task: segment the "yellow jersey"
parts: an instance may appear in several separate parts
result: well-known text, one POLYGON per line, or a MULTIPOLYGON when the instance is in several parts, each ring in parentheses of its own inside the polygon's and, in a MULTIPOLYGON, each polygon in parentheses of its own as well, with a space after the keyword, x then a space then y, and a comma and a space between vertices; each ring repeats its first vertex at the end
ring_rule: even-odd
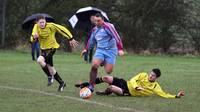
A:
POLYGON ((55 33, 58 32, 69 39, 69 40, 73 39, 73 37, 69 30, 63 26, 53 23, 46 23, 46 24, 45 28, 41 28, 37 25, 39 24, 35 24, 32 31, 31 42, 34 42, 35 41, 33 36, 37 33, 39 35, 38 39, 40 46, 40 47, 42 50, 54 48, 59 48, 60 45, 57 42, 55 38, 55 33))
POLYGON ((150 82, 148 79, 148 74, 146 73, 139 73, 139 74, 135 76, 128 81, 127 80, 127 84, 130 94, 133 96, 149 96, 155 94, 162 97, 167 98, 176 98, 176 95, 172 95, 168 93, 164 92, 158 83, 159 82, 150 82), (142 87, 145 89, 143 90, 137 91, 135 88, 137 87, 142 87))

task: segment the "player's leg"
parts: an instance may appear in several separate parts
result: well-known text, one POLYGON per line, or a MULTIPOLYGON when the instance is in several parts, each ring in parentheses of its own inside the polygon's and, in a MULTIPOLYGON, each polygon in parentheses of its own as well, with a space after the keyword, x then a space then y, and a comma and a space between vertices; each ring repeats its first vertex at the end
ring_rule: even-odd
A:
POLYGON ((94 91, 95 81, 97 77, 98 71, 98 69, 102 61, 102 60, 96 58, 94 59, 93 60, 92 65, 90 73, 90 80, 89 81, 90 85, 89 86, 88 85, 89 89, 91 89, 92 93, 94 91))
POLYGON ((118 95, 123 95, 123 91, 122 88, 118 87, 114 85, 110 85, 105 91, 96 91, 96 94, 99 95, 109 95, 113 93, 117 94, 118 95))
POLYGON ((50 86, 53 82, 53 80, 51 79, 53 79, 51 74, 50 73, 46 63, 45 60, 44 56, 39 56, 37 60, 37 61, 41 67, 43 71, 44 71, 47 76, 48 80, 48 82, 47 86, 50 86))
POLYGON ((111 74, 113 71, 114 65, 112 64, 106 63, 104 66, 104 68, 107 74, 111 74))
POLYGON ((113 71, 114 66, 116 61, 117 54, 117 50, 107 50, 104 55, 106 56, 104 64, 104 68, 107 74, 111 74, 113 71))
POLYGON ((118 87, 114 85, 110 85, 108 88, 111 92, 116 94, 119 95, 123 95, 123 91, 122 88, 118 87))
POLYGON ((49 82, 48 80, 48 85, 49 87, 52 83, 53 84, 54 79, 54 75, 56 72, 55 68, 52 66, 48 64, 48 60, 47 62, 47 67, 51 76, 49 77, 48 78, 49 82))
MULTIPOLYGON (((96 84, 103 82, 104 81, 100 78, 97 78, 97 74, 99 66, 102 64, 103 61, 105 63, 105 67, 104 65, 105 70, 108 74, 112 73, 113 69, 113 67, 115 63, 117 52, 117 50, 105 50, 97 49, 95 53, 93 58, 92 67, 90 72, 90 84, 93 86, 96 84)), ((84 87, 89 84, 88 82, 84 82, 86 83, 79 84, 75 84, 75 87, 82 87, 80 88, 84 87)), ((106 80, 107 81, 109 82, 110 81, 106 80)), ((106 79, 106 77, 104 78, 106 79)))
POLYGON ((55 54, 56 50, 57 49, 51 49, 48 53, 46 57, 46 62, 50 73, 54 78, 60 85, 58 89, 58 91, 63 91, 65 86, 66 86, 66 84, 62 79, 56 70, 53 65, 53 55, 55 54))
MULTIPOLYGON (((95 80, 95 84, 99 84, 104 82, 110 84, 112 84, 113 80, 113 76, 105 76, 101 77, 97 77, 95 80)), ((89 85, 89 82, 85 82, 83 83, 79 83, 75 84, 75 87, 80 87, 81 88, 85 87, 89 85)))
POLYGON ((90 91, 94 91, 95 81, 97 77, 98 71, 98 69, 103 60, 105 59, 104 54, 104 50, 98 49, 97 49, 93 57, 92 65, 90 73, 90 82, 89 80, 90 85, 87 87, 92 90, 90 91))
POLYGON ((96 94, 99 95, 108 95, 112 93, 114 93, 118 95, 130 95, 128 88, 127 83, 124 79, 122 79, 115 77, 107 77, 108 79, 106 80, 110 82, 108 83, 111 83, 109 87, 104 91, 97 91, 96 94), (112 84, 111 82, 112 80, 112 84))
MULTIPOLYGON (((101 77, 97 77, 95 80, 95 84, 99 84, 104 82, 110 84, 111 85, 113 81, 113 76, 105 76, 101 77)), ((82 88, 88 86, 89 86, 90 83, 88 82, 82 82, 84 83, 79 83, 75 84, 75 87, 79 87, 82 88)))
POLYGON ((99 84, 104 82, 110 85, 113 83, 113 76, 110 76, 106 75, 108 76, 98 77, 96 78, 95 83, 95 84, 99 84))
POLYGON ((37 63, 42 67, 46 66, 46 64, 44 56, 39 56, 37 60, 37 63))
POLYGON ((104 54, 103 56, 102 50, 97 49, 93 57, 92 66, 90 72, 90 76, 89 74, 90 79, 89 82, 85 82, 80 84, 75 84, 75 87, 79 87, 82 88, 88 86, 89 90, 90 88, 92 92, 94 91, 95 81, 97 77, 98 69, 100 65, 104 59, 104 54))
POLYGON ((94 59, 92 63, 92 65, 90 73, 90 83, 95 84, 95 79, 96 81, 98 69, 102 61, 103 60, 98 59, 94 59))
POLYGON ((58 91, 63 91, 65 86, 66 86, 66 82, 63 81, 63 80, 53 66, 51 66, 47 64, 50 72, 51 74, 54 78, 60 85, 58 89, 58 91))

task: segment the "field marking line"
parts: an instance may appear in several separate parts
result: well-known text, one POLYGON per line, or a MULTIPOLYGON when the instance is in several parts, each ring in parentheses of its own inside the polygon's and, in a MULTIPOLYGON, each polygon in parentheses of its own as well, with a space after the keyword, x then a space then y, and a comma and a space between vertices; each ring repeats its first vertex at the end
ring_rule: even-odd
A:
POLYGON ((117 107, 113 105, 99 102, 94 101, 86 100, 79 98, 68 96, 66 96, 58 95, 54 93, 50 93, 42 91, 32 89, 20 88, 13 87, 7 86, 1 86, 0 84, 0 88, 12 90, 23 91, 25 91, 33 93, 37 93, 45 95, 57 97, 62 98, 69 99, 77 101, 80 101, 86 103, 95 104, 101 106, 107 107, 117 110, 127 111, 138 112, 145 112, 143 111, 137 110, 132 108, 122 107, 118 107, 117 105, 117 107))

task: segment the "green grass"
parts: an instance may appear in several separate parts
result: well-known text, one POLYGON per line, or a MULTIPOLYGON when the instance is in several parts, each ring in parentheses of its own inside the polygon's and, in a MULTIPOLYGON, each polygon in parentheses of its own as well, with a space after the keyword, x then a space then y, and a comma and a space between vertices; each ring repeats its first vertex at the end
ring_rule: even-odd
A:
MULTIPOLYGON (((47 80, 45 75, 42 71, 37 63, 32 61, 29 53, 24 53, 13 51, 0 51, 0 112, 112 112, 132 111, 139 112, 199 112, 200 110, 199 104, 200 100, 199 96, 200 90, 199 88, 200 84, 200 57, 184 57, 176 56, 172 57, 166 56, 147 56, 129 55, 122 58, 118 58, 114 71, 112 75, 123 78, 127 80, 139 72, 145 71, 146 72, 150 71, 153 67, 158 67, 162 70, 162 74, 159 80, 158 80, 163 89, 168 92, 176 94, 181 89, 185 90, 186 95, 180 99, 165 99, 157 96, 145 97, 120 97, 115 95, 107 96, 98 96, 94 94, 91 100, 80 100, 79 95, 79 90, 73 86, 75 82, 88 80, 89 75, 90 65, 83 62, 79 55, 57 52, 54 58, 54 64, 56 69, 63 79, 67 81, 67 86, 64 91, 65 92, 60 93, 56 91, 58 87, 58 83, 56 81, 51 87, 46 87, 47 80)), ((100 90, 105 88, 106 84, 96 85, 95 90, 100 90)), ((102 67, 99 71, 99 76, 106 75, 102 67)))

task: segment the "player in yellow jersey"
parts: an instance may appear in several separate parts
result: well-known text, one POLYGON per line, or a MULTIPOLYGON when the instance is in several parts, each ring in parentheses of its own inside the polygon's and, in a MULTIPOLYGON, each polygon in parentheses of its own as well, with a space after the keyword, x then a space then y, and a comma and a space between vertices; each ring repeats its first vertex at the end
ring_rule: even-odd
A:
POLYGON ((157 79, 160 77, 161 73, 161 71, 157 68, 153 69, 152 70, 148 75, 146 72, 140 73, 133 77, 128 81, 123 80, 125 79, 120 79, 116 77, 110 76, 105 76, 97 78, 95 82, 98 84, 104 82, 109 84, 108 88, 104 91, 97 91, 96 94, 99 95, 109 95, 112 93, 119 95, 140 96, 149 96, 155 94, 162 97, 167 98, 179 98, 182 96, 184 96, 184 91, 179 91, 177 95, 174 95, 164 92, 156 80, 157 79))
POLYGON ((40 47, 42 53, 41 54, 38 58, 37 61, 47 76, 48 78, 48 84, 46 85, 50 86, 53 82, 53 78, 54 79, 60 84, 58 90, 59 91, 63 91, 63 90, 66 85, 66 84, 59 75, 57 71, 55 69, 53 65, 53 56, 56 51, 57 48, 59 48, 59 44, 57 42, 55 36, 56 31, 66 37, 69 41, 70 45, 75 48, 78 44, 79 43, 75 40, 74 40, 72 35, 65 27, 54 23, 47 23, 45 17, 41 16, 39 16, 36 18, 37 24, 34 25, 32 32, 31 41, 33 42, 37 40, 39 41, 40 47))

